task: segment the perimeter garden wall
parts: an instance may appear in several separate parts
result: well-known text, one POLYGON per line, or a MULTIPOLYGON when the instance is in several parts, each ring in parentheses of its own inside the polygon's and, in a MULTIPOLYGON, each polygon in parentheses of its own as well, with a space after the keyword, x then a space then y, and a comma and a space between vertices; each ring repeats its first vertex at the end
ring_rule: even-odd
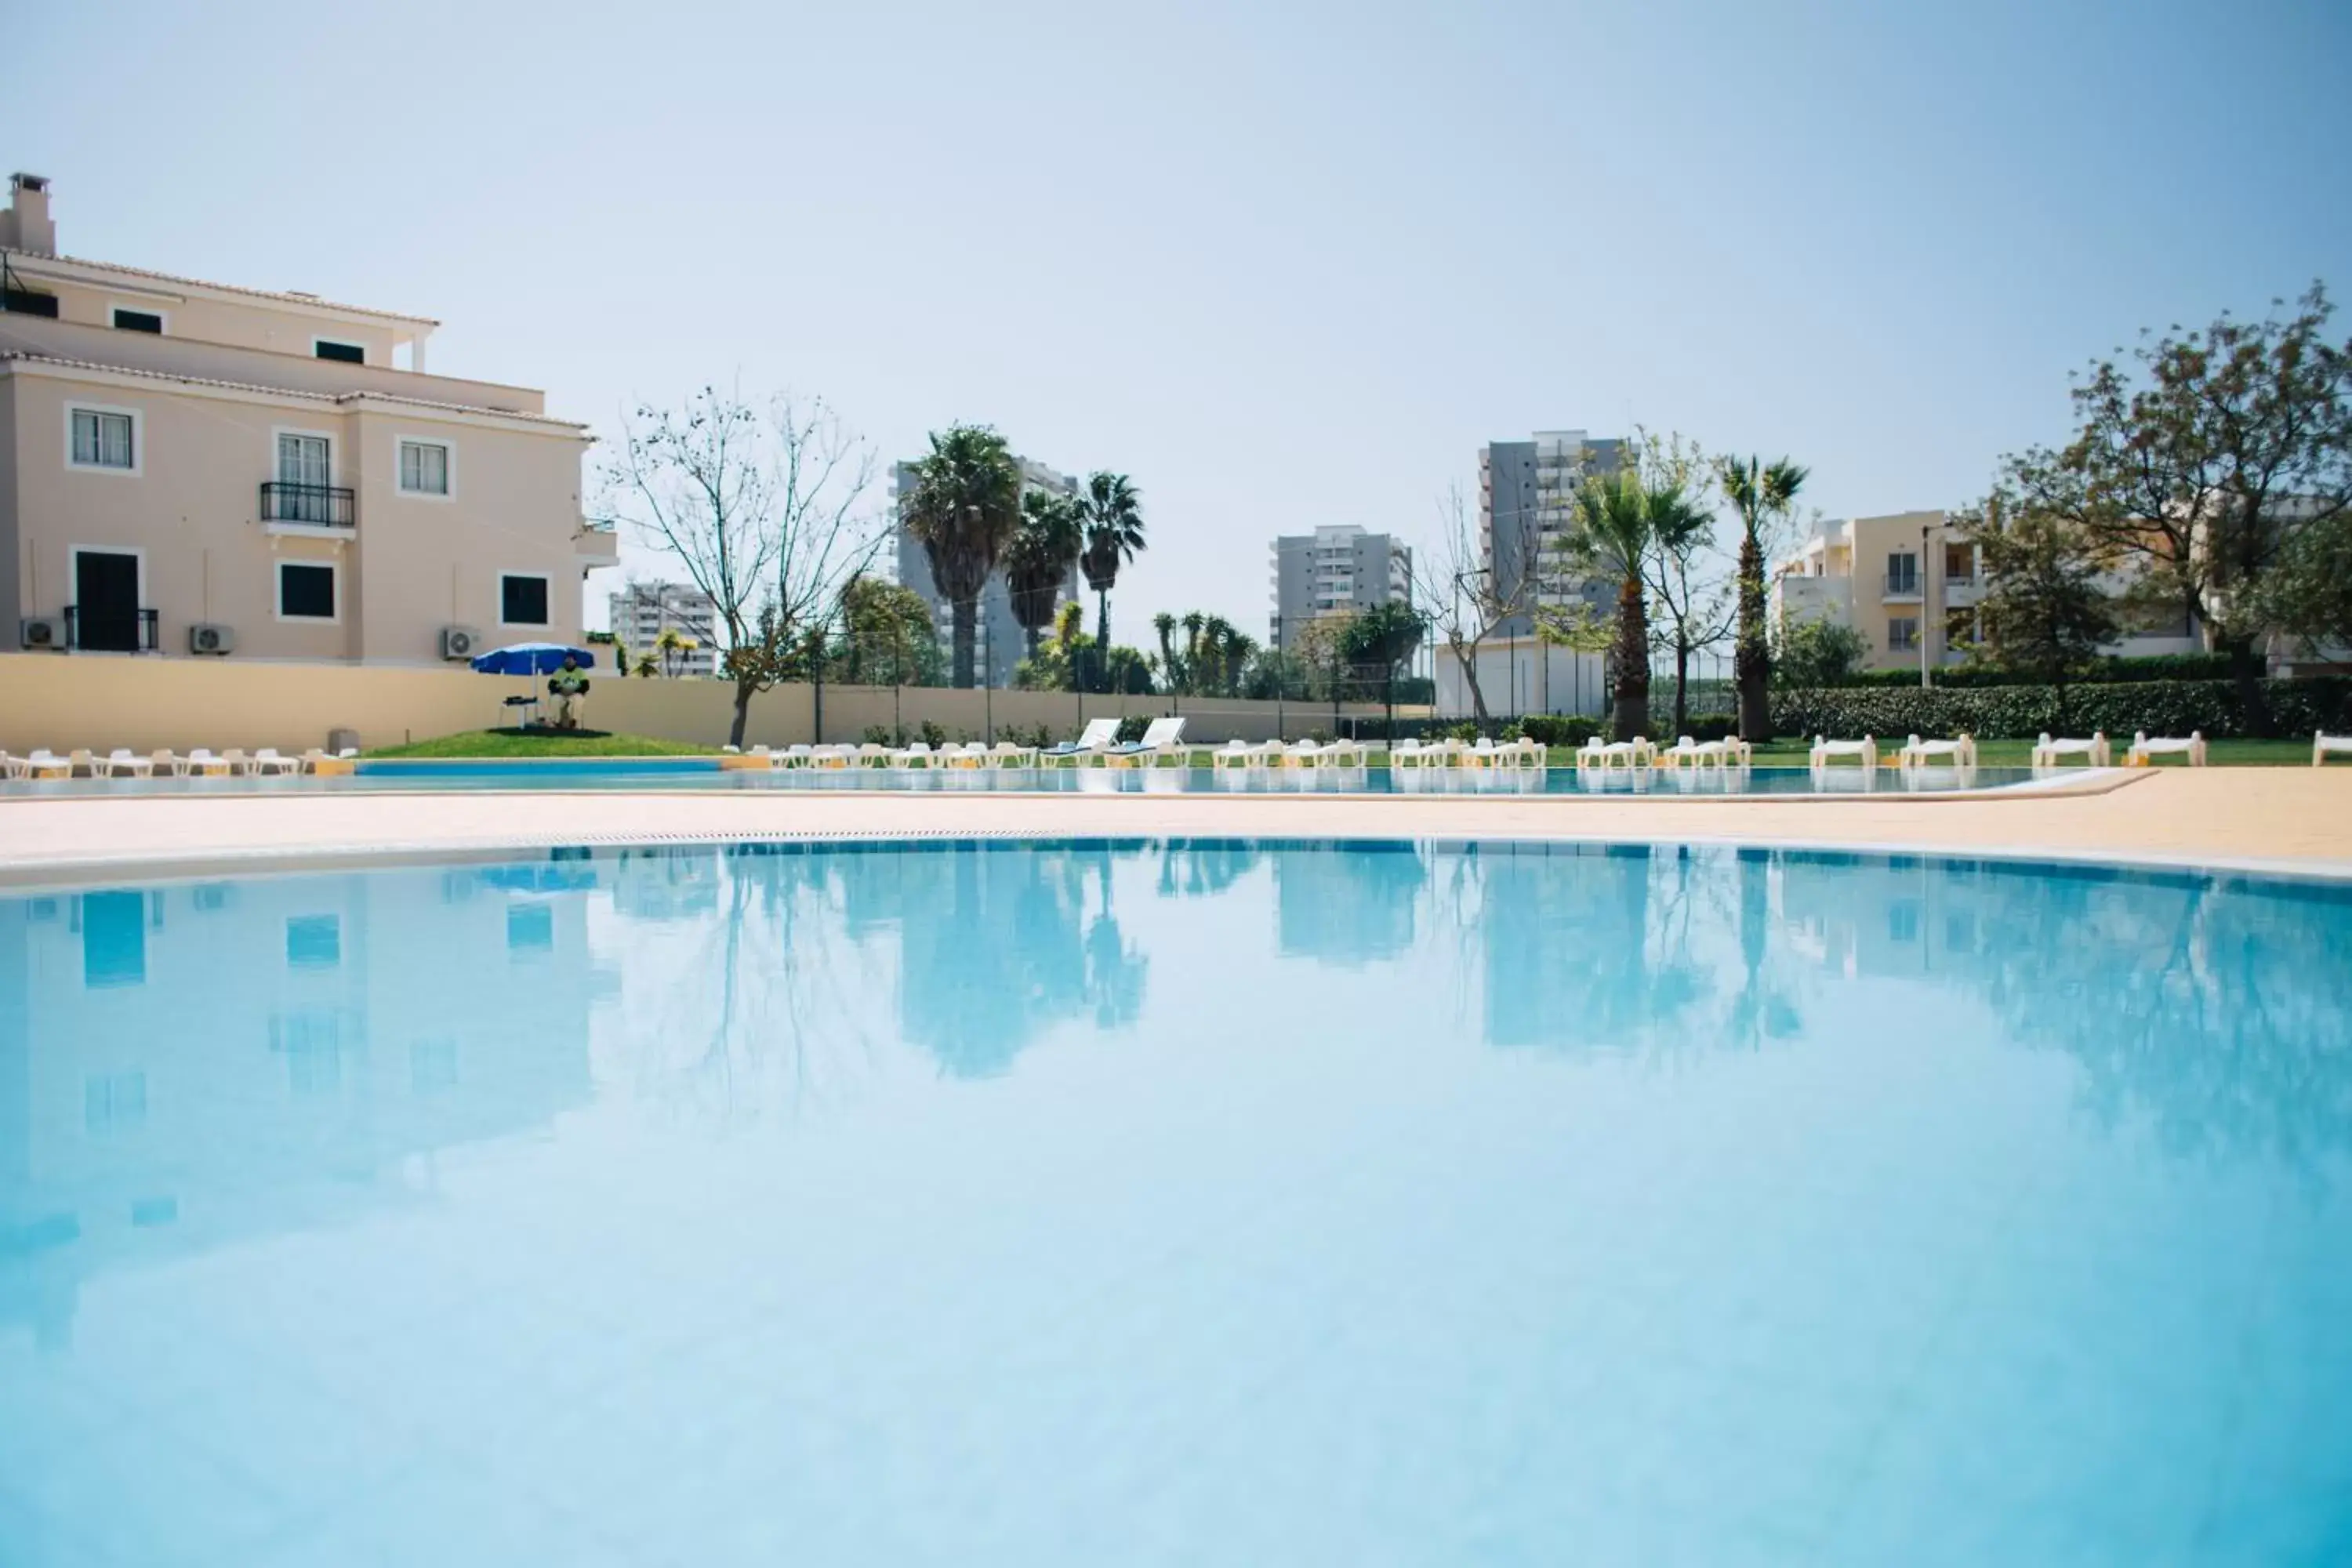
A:
MULTIPOLYGON (((332 730, 353 729, 366 748, 506 724, 503 699, 543 682, 480 675, 465 669, 47 654, 0 655, 0 751, 238 748, 324 746, 332 730)), ((1065 740, 1096 716, 1186 714, 1188 741, 1286 739, 1335 728, 1332 705, 1154 697, 828 685, 822 689, 823 727, 818 734, 819 689, 805 685, 782 686, 753 698, 745 744, 859 742, 872 727, 918 735, 928 722, 951 740, 1034 736, 1041 728, 1065 740)), ((608 675, 593 679, 585 721, 597 728, 714 747, 726 742, 732 714, 732 687, 717 680, 625 679, 608 675)), ((1343 721, 1378 721, 1381 706, 1350 704, 1337 710, 1343 721)))

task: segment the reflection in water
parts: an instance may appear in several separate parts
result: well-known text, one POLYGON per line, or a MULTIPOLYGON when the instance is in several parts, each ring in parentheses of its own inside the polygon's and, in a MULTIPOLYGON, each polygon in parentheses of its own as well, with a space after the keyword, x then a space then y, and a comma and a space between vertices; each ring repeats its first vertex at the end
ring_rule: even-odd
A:
POLYGON ((1592 1561, 1747 1558, 1753 1522, 1794 1497, 1788 1560, 1902 1563, 1993 1516, 2012 1532, 1985 1561, 2056 1561, 2052 1542, 2147 1541, 2151 1562, 2219 1516, 2239 1530, 2340 1515, 2344 1166, 2352 1150, 2352 891, 2226 880, 1898 858, 1570 845, 1356 846, 1192 840, 672 847, 0 900, 0 1536, 10 1562, 294 1561, 584 1561, 632 1531, 691 1561, 1563 1561, 1561 1518, 1617 1530, 1592 1561), (536 1533, 504 1554, 477 1538, 508 1507, 536 1533), (1166 1520, 1210 1520, 1254 1533, 1222 1553, 1166 1520), (2149 1500, 2183 1497, 2197 1516, 2152 1533, 2149 1500), (1317 1549, 1368 1518, 1383 1535, 1317 1549), (1171 1499, 1142 1549, 1134 1521, 1171 1499))
MULTIPOLYGON (((1182 841, 642 849, 497 866, 86 893, 0 901, 0 1310, 62 1333, 79 1279, 111 1258, 193 1246, 415 1195, 398 1166, 408 1154, 528 1128, 590 1098, 589 1014, 610 993, 625 1013, 610 1068, 647 1101, 724 1121, 854 1099, 891 1050, 910 1046, 949 1079, 995 1078, 1055 1029, 1125 1030, 1148 1016, 1155 908, 1208 907, 1217 942, 1250 945, 1270 898, 1276 959, 1371 972, 1417 949, 1457 956, 1439 989, 1495 1048, 1678 1057, 1801 1046, 1810 1018, 1873 1008, 1895 1040, 1979 1009, 2006 1040, 2074 1063, 2078 1105, 2104 1129, 2147 1126, 2169 1153, 2304 1161, 2352 1149, 2352 916, 2340 889, 1920 858, 1591 846, 1357 847, 1182 841)), ((1214 1010, 1234 1002, 1195 961, 1181 971, 1187 998, 1214 1010)))
POLYGON ((1422 850, 1403 842, 1357 845, 1302 845, 1284 850, 1275 860, 1278 945, 1283 955, 1311 958, 1322 963, 1351 968, 1397 956, 1412 945, 1415 935, 1415 912, 1427 873, 1422 850))

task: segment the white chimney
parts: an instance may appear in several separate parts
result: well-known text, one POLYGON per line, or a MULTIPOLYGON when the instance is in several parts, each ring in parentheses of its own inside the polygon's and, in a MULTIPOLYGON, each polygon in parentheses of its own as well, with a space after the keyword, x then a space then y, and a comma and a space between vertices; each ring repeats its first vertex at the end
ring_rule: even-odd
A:
POLYGON ((11 207, 0 215, 0 246, 38 255, 56 255, 55 226, 49 212, 48 179, 45 176, 18 172, 10 178, 11 207))

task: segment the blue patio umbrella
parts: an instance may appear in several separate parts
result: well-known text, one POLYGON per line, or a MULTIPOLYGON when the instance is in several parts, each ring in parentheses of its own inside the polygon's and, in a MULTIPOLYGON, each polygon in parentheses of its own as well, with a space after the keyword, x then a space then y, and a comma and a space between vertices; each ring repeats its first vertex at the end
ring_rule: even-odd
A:
MULTIPOLYGON (((485 652, 470 659, 471 668, 478 672, 525 677, 549 674, 560 669, 568 657, 582 669, 593 668, 595 657, 590 649, 544 642, 514 644, 485 652)), ((538 693, 529 689, 524 695, 506 698, 502 707, 522 710, 516 716, 527 724, 537 723, 538 693)))
POLYGON ((581 669, 594 668, 595 659, 592 649, 542 642, 529 642, 493 649, 471 658, 471 668, 479 672, 506 675, 526 676, 552 673, 561 668, 565 658, 571 658, 581 669))

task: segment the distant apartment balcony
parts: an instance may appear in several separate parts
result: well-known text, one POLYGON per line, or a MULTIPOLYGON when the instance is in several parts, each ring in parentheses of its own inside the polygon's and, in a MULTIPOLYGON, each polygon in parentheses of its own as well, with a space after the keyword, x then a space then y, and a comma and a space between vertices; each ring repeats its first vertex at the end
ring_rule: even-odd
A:
POLYGON ((591 569, 616 566, 619 563, 616 523, 612 519, 583 519, 573 537, 576 562, 584 568, 591 569))
POLYGON ((260 519, 268 532, 327 532, 344 535, 355 529, 355 494, 352 489, 271 481, 259 486, 260 519))
POLYGON ((148 653, 158 651, 159 611, 154 608, 106 607, 68 605, 64 607, 66 647, 74 650, 148 653))
POLYGON ((1885 575, 1882 595, 1883 600, 1917 600, 1923 597, 1922 577, 1917 572, 1906 573, 1889 573, 1885 575))
POLYGON ((1775 577, 1770 590, 1775 619, 1784 624, 1797 624, 1824 618, 1844 626, 1852 621, 1852 579, 1843 577, 1798 575, 1791 574, 1775 577))

